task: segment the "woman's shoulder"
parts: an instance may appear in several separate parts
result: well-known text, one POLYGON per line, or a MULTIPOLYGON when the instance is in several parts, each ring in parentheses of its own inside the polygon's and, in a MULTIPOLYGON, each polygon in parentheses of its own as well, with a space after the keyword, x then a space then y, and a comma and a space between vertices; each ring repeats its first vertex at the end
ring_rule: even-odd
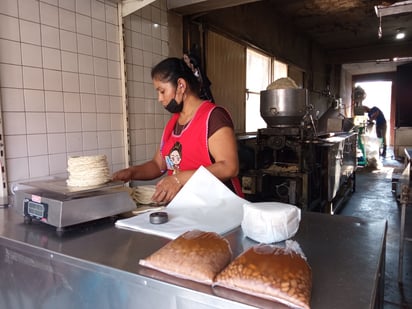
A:
POLYGON ((215 105, 211 113, 211 117, 221 118, 226 119, 230 119, 231 121, 231 117, 228 111, 222 106, 215 105))
POLYGON ((208 135, 209 137, 218 130, 222 128, 223 127, 229 127, 233 129, 234 125, 229 113, 228 112, 224 107, 220 106, 216 106, 212 111, 209 118, 209 130, 208 135))

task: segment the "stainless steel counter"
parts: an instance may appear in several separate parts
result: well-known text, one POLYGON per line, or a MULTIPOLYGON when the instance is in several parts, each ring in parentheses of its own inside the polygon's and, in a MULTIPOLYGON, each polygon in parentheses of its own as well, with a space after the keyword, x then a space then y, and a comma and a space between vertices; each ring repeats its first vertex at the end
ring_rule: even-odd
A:
MULTIPOLYGON (((282 308, 286 307, 255 298, 168 276, 139 266, 139 259, 144 258, 167 243, 167 239, 114 227, 113 222, 102 223, 66 233, 59 238, 53 227, 41 223, 23 224, 23 218, 11 209, 0 209, 0 308, 46 309, 51 308, 149 308, 256 308, 282 308)), ((311 307, 315 309, 364 308, 378 308, 382 307, 386 229, 386 220, 366 222, 356 218, 313 213, 303 213, 300 229, 294 239, 298 241, 306 255, 313 272, 313 283, 311 307)), ((241 228, 226 235, 236 256, 255 243, 242 235, 241 228)))

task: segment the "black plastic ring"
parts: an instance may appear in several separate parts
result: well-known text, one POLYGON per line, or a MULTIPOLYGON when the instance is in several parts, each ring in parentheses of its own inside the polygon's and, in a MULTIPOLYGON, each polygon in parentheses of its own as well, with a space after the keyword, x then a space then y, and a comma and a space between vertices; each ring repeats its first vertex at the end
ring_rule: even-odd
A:
POLYGON ((153 224, 162 224, 167 222, 168 220, 168 216, 167 212, 153 212, 155 213, 151 213, 149 217, 150 219, 150 223, 153 224))

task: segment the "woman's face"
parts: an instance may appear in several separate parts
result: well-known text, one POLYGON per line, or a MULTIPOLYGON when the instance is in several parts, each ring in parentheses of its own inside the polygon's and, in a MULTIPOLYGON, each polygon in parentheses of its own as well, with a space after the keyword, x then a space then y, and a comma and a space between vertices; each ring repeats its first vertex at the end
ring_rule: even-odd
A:
POLYGON ((167 106, 170 101, 175 98, 176 94, 176 88, 169 82, 165 82, 155 79, 153 80, 154 88, 156 89, 158 96, 158 100, 163 106, 163 107, 167 106))

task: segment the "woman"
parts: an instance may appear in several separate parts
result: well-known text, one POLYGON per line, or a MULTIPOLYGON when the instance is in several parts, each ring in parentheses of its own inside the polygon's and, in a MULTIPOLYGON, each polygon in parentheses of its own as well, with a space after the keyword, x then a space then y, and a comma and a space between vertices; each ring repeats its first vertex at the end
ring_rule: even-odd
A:
POLYGON ((173 114, 164 130, 160 145, 152 160, 141 165, 133 166, 114 173, 113 180, 121 180, 126 182, 132 180, 149 180, 157 178, 167 172, 167 176, 162 178, 156 185, 156 190, 152 198, 154 202, 170 202, 178 192, 200 166, 204 166, 215 176, 222 181, 236 193, 242 195, 239 181, 237 177, 239 166, 236 140, 232 120, 226 110, 208 101, 204 101, 199 97, 200 85, 198 80, 192 71, 182 59, 174 58, 167 58, 159 63, 152 69, 151 76, 158 95, 158 100, 164 108, 173 114))

